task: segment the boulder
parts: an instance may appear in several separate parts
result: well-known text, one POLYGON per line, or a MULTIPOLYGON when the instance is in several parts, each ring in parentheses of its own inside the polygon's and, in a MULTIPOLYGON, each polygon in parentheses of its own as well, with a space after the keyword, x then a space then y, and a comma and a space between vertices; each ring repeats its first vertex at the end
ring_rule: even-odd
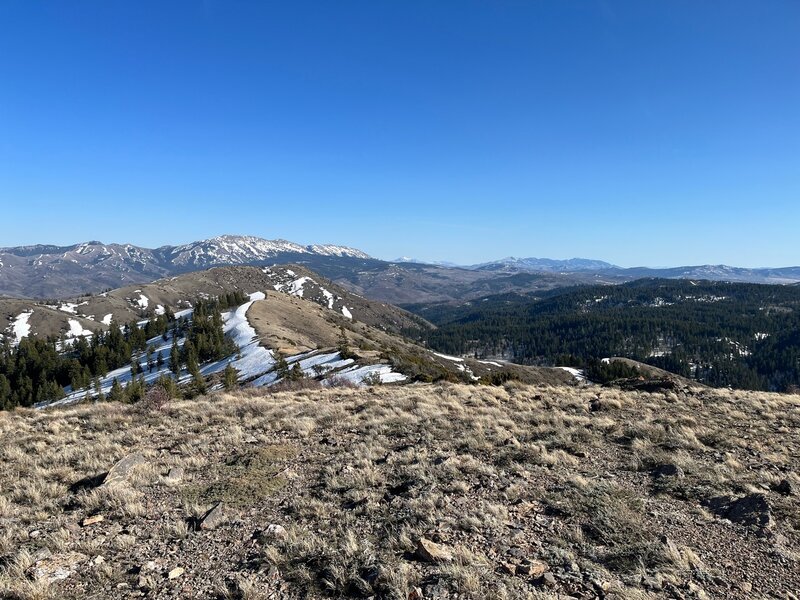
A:
POLYGON ((525 575, 536 578, 539 577, 549 570, 549 565, 543 561, 533 560, 517 566, 516 570, 517 574, 525 575))
POLYGON ((425 598, 421 588, 419 587, 413 587, 408 594, 407 600, 425 600, 425 598))
POLYGON ((286 537, 287 533, 286 529, 282 526, 278 524, 269 524, 265 531, 265 536, 272 538, 282 538, 286 537))
POLYGON ((507 562, 501 562, 500 567, 501 571, 507 574, 511 575, 515 575, 517 572, 517 565, 507 562))
POLYGON ((787 496, 793 495, 796 491, 792 485, 788 480, 784 479, 772 488, 777 492, 782 495, 787 496))
POLYGON ((552 588, 557 586, 557 581, 553 573, 548 571, 541 576, 538 580, 539 584, 543 586, 552 588))
POLYGON ((451 551, 445 546, 434 542, 423 537, 418 540, 415 556, 422 561, 434 563, 439 562, 449 562, 453 561, 454 557, 451 551))
POLYGON ((668 463, 659 465, 654 471, 654 476, 657 478, 663 478, 672 477, 680 479, 684 478, 685 474, 682 468, 676 464, 668 463))
POLYGON ((166 482, 172 484, 182 481, 184 474, 184 469, 181 467, 171 467, 165 479, 166 482))
POLYGON ((760 493, 753 493, 737 499, 727 496, 714 497, 706 503, 717 515, 728 519, 733 522, 748 526, 753 526, 763 529, 770 528, 773 524, 771 508, 765 495, 760 493))
POLYGON ((134 469, 148 462, 143 455, 139 453, 133 453, 126 456, 119 461, 110 469, 105 478, 102 485, 108 487, 118 485, 127 482, 134 469))
POLYGON ((227 516, 222 503, 219 502, 209 509, 200 521, 199 526, 201 530, 208 530, 216 528, 227 520, 227 516))
POLYGON ((168 575, 168 579, 172 580, 177 578, 181 576, 185 571, 185 569, 181 567, 176 567, 169 571, 168 575))

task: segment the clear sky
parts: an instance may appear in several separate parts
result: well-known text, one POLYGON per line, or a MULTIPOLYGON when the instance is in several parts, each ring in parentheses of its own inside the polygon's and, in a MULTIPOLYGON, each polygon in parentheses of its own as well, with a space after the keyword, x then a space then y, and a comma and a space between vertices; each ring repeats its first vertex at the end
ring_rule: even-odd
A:
POLYGON ((154 246, 231 233, 353 245, 381 258, 405 256, 470 263, 511 255, 562 258, 581 256, 607 260, 624 266, 723 263, 751 266, 800 265, 800 3, 796 0, 672 0, 382 1, 79 1, 0 0, 0 246, 97 240, 154 246))

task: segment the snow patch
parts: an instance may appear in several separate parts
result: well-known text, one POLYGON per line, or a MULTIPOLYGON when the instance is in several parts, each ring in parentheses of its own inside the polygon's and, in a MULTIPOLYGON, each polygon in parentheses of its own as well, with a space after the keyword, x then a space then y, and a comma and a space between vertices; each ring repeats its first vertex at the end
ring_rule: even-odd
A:
POLYGON ((377 375, 380 379, 380 383, 393 383, 405 381, 408 378, 403 374, 392 371, 391 366, 387 365, 370 365, 359 367, 351 367, 336 374, 336 378, 344 379, 358 385, 364 385, 365 379, 377 375))
POLYGON ((581 382, 586 382, 587 379, 583 370, 578 369, 570 367, 555 367, 557 368, 566 371, 572 375, 575 379, 581 382))
POLYGON ((23 337, 27 337, 30 333, 31 326, 28 321, 34 310, 30 310, 17 315, 12 325, 12 331, 15 337, 17 345, 23 337))
POLYGON ((344 317, 351 320, 353 318, 351 313, 346 306, 342 306, 341 310, 344 317))
POLYGON ((321 291, 323 295, 324 295, 328 302, 328 306, 329 310, 334 308, 334 303, 335 299, 333 294, 326 289, 324 288, 320 288, 321 291))
POLYGON ((113 317, 113 315, 114 314, 110 313, 105 315, 101 321, 103 324, 108 326, 111 324, 113 317))
POLYGON ((84 329, 80 322, 76 319, 68 319, 69 330, 67 334, 68 337, 90 336, 94 333, 90 330, 84 329))

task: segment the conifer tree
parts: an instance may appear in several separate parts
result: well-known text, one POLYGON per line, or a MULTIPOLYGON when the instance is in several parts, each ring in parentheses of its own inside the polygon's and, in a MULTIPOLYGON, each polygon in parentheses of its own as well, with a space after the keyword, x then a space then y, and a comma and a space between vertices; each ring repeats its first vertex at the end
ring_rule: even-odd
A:
POLYGON ((287 377, 289 373, 289 368, 287 360, 282 352, 278 351, 276 354, 276 363, 275 370, 278 378, 283 379, 287 377))
POLYGON ((201 372, 197 369, 192 373, 193 377, 193 383, 196 393, 201 395, 206 393, 206 385, 205 380, 201 372))
POLYGON ((124 401, 125 397, 124 391, 117 378, 114 378, 112 384, 108 397, 108 401, 120 402, 124 401))
POLYGON ((176 375, 178 375, 180 371, 180 366, 181 362, 180 357, 180 351, 177 343, 177 339, 173 337, 173 342, 170 354, 170 370, 176 375))
POLYGON ((226 390, 231 390, 237 387, 238 383, 238 373, 236 369, 235 369, 229 362, 224 371, 223 378, 223 385, 226 390))
POLYGON ((288 379, 291 381, 298 381, 304 378, 305 376, 304 372, 301 367, 299 362, 295 362, 291 369, 290 368, 288 379))

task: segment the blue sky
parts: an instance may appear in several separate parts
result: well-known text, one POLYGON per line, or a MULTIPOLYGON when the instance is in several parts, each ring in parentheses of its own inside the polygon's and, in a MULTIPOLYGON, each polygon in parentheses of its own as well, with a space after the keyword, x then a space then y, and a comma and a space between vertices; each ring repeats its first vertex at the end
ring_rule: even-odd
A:
POLYGON ((435 1, 293 2, 188 1, 152 2, 3 0, 0 4, 0 246, 34 243, 71 243, 91 239, 155 246, 229 233, 353 245, 383 259, 404 255, 469 263, 505 256, 593 257, 626 266, 724 263, 751 266, 800 264, 800 4, 796 0, 738 1, 435 1))

